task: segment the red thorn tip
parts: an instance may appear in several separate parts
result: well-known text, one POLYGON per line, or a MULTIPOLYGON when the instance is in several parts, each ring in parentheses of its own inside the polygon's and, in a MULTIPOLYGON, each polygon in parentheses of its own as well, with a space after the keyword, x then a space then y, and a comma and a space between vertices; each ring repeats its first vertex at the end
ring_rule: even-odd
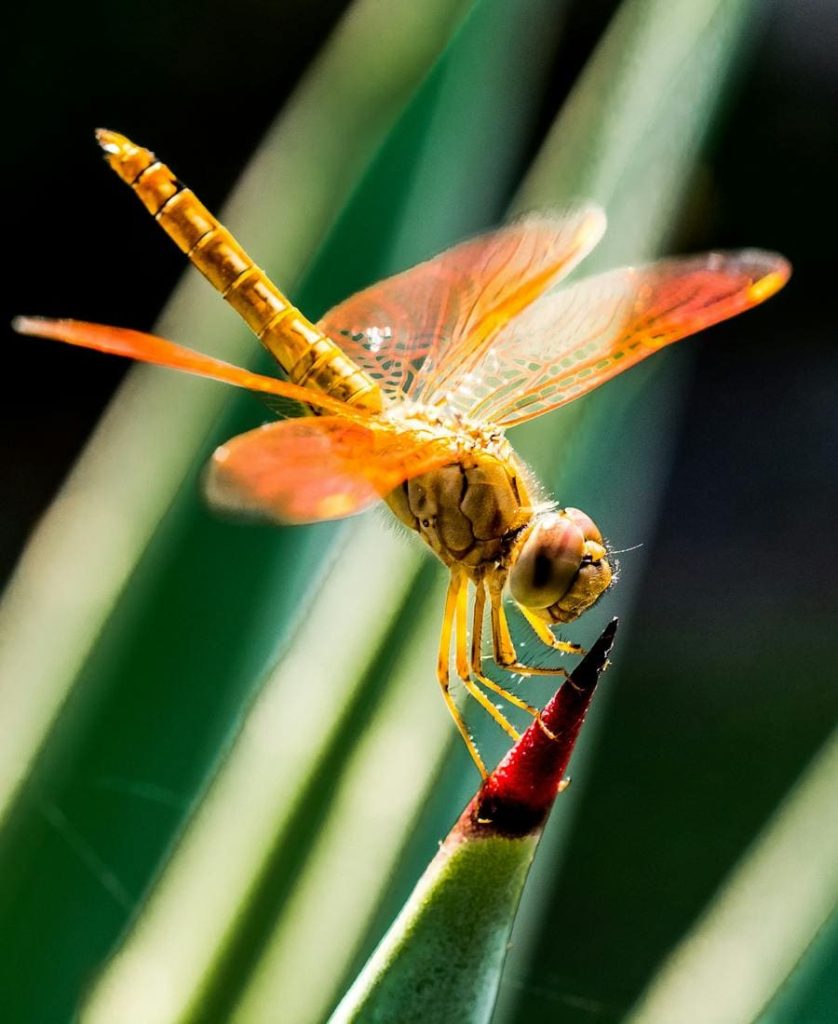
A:
POLYGON ((482 835, 499 834, 511 837, 528 835, 541 827, 558 793, 564 788, 565 772, 600 676, 607 667, 617 628, 617 619, 612 619, 589 652, 543 710, 540 721, 534 721, 487 779, 461 819, 460 830, 482 835))

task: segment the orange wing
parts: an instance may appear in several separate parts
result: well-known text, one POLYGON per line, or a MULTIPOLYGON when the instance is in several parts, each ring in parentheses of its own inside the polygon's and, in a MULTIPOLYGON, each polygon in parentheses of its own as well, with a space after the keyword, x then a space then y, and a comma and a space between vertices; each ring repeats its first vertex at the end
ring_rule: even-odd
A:
POLYGON ((207 472, 206 487, 209 499, 218 507, 285 523, 300 523, 340 518, 362 511, 405 480, 450 462, 457 454, 456 440, 396 425, 313 390, 251 372, 155 336, 131 330, 77 321, 20 317, 13 323, 16 331, 170 367, 260 393, 315 406, 338 415, 275 422, 237 437, 217 449, 207 472))
POLYGON ((254 373, 153 335, 127 329, 73 320, 32 317, 17 317, 13 323, 14 329, 22 334, 52 339, 83 347, 176 369, 259 393, 317 407, 326 411, 357 419, 364 419, 363 411, 319 392, 278 379, 254 373))
POLYGON ((427 261, 352 296, 325 315, 318 326, 344 349, 347 355, 375 379, 389 397, 422 400, 431 386, 440 387, 506 323, 570 270, 596 245, 605 229, 605 216, 599 208, 588 204, 555 216, 532 215, 491 233, 469 240, 427 261))
POLYGON ((426 435, 373 418, 366 424, 332 416, 291 420, 269 424, 238 436, 217 449, 208 468, 205 483, 207 498, 217 508, 280 523, 295 524, 342 518, 362 511, 408 479, 451 462, 456 456, 456 442, 451 439, 426 435))
POLYGON ((672 342, 753 307, 778 291, 790 276, 790 266, 782 256, 756 249, 667 260, 639 268, 624 268, 596 276, 542 297, 505 326, 452 389, 437 387, 427 398, 428 404, 446 404, 474 418, 509 427, 545 413, 588 392, 672 342))

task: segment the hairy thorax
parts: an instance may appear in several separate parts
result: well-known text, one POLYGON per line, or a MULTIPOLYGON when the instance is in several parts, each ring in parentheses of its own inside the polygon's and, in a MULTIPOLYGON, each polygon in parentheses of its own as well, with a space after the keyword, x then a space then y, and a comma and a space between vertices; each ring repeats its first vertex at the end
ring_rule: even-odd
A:
POLYGON ((399 519, 418 534, 447 566, 461 565, 473 579, 481 576, 487 567, 504 559, 514 537, 530 520, 533 510, 523 468, 502 434, 457 418, 430 420, 428 427, 438 433, 450 435, 452 443, 452 463, 409 480, 386 497, 387 503, 399 519))

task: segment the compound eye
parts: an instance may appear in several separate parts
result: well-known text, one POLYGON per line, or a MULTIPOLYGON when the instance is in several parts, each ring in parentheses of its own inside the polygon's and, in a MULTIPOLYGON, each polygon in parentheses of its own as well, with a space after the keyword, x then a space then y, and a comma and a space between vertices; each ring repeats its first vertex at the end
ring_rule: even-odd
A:
POLYGON ((602 545, 603 541, 602 535, 599 529, 590 517, 582 511, 576 508, 570 507, 564 509, 564 514, 572 520, 581 530, 585 539, 596 542, 597 544, 602 545))
POLYGON ((547 608, 559 600, 570 588, 579 571, 585 548, 585 539, 579 526, 571 519, 557 513, 550 513, 540 518, 526 537, 510 573, 509 583, 512 596, 522 606, 535 609, 547 608))

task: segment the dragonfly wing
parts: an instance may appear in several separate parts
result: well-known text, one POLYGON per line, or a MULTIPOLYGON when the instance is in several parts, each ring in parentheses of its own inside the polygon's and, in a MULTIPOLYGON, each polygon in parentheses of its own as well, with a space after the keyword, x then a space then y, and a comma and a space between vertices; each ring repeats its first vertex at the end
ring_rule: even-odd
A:
POLYGON ((73 320, 32 317, 18 317, 13 323, 15 330, 22 334, 46 338, 179 370, 246 389, 280 402, 286 415, 295 407, 313 405, 322 410, 356 418, 363 418, 363 411, 324 394, 275 378, 255 373, 151 334, 124 328, 73 320))
POLYGON ((456 389, 444 396, 451 406, 473 417, 505 428, 531 419, 583 395, 667 345, 758 304, 781 288, 790 274, 789 264, 779 255, 756 249, 671 259, 636 268, 623 268, 589 278, 540 298, 500 332, 456 389))
POLYGON ((555 215, 533 214, 500 229, 462 243, 425 262, 357 293, 327 313, 318 325, 394 399, 406 395, 419 402, 429 387, 451 379, 457 371, 502 325, 573 268, 598 242, 605 228, 605 214, 596 206, 583 206, 555 215))
POLYGON ((425 435, 378 420, 363 423, 330 416, 272 423, 238 436, 217 449, 208 468, 205 483, 206 496, 214 507, 278 523, 299 524, 340 518, 359 513, 410 478, 451 462, 457 453, 451 440, 425 435))

